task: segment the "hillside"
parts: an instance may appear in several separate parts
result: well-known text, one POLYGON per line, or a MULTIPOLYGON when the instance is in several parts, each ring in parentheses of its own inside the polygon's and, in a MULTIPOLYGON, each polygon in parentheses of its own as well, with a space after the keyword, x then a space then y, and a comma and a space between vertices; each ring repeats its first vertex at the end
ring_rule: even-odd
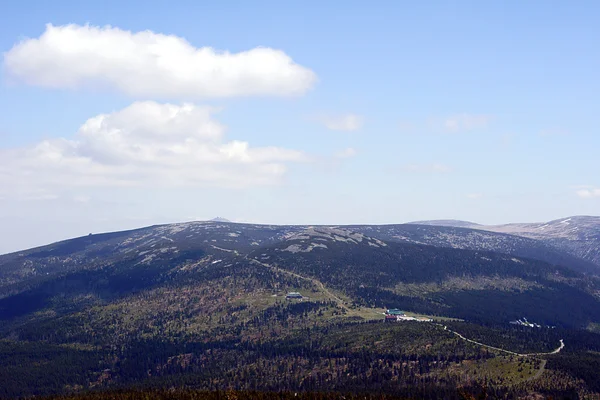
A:
POLYGON ((600 266, 600 216, 575 216, 542 223, 517 223, 501 225, 481 225, 463 221, 450 220, 436 221, 420 221, 415 224, 442 226, 463 227, 468 228, 509 234, 539 240, 562 252, 569 254, 600 266))
POLYGON ((110 299, 155 287, 165 282, 175 282, 195 271, 205 272, 246 265, 253 259, 314 278, 369 306, 383 307, 394 301, 416 311, 462 317, 491 318, 504 322, 528 314, 553 324, 581 325, 600 320, 594 310, 598 288, 596 279, 587 279, 574 270, 585 263, 569 262, 571 258, 550 250, 533 240, 455 228, 442 228, 411 225, 347 227, 349 229, 320 227, 247 225, 215 222, 199 222, 149 227, 137 230, 87 236, 0 257, 0 319, 17 317, 45 308, 59 292, 68 297, 110 299), (568 267, 538 261, 554 257, 568 267), (534 254, 538 260, 523 257, 534 254), (475 304, 475 309, 467 312, 475 304))
POLYGON ((267 264, 274 265, 301 275, 312 277, 350 296, 357 304, 374 307, 398 307, 430 314, 445 315, 483 322, 507 322, 527 313, 546 324, 584 325, 600 318, 600 311, 597 288, 575 271, 528 259, 484 251, 471 251, 383 241, 347 230, 320 227, 312 228, 288 236, 282 242, 255 250, 250 257, 267 264))
MULTIPOLYGON (((288 234, 305 230, 308 226, 289 226, 238 224, 210 221, 155 226, 129 231, 90 235, 41 247, 0 256, 0 297, 14 285, 32 280, 42 280, 55 275, 81 269, 93 269, 121 258, 130 262, 145 264, 154 259, 168 259, 172 257, 198 257, 187 252, 201 251, 207 257, 226 258, 234 252, 246 253, 261 246, 282 240, 288 234)), ((539 260, 555 265, 565 266, 584 273, 597 273, 598 267, 594 264, 560 250, 540 240, 499 233, 494 233, 473 229, 404 224, 394 225, 362 225, 341 227, 382 240, 463 249, 491 251, 539 260)))
MULTIPOLYGON (((409 397, 460 398, 457 386, 477 392, 484 381, 498 394, 504 395, 544 390, 560 394, 600 390, 588 379, 600 349, 599 336, 582 330, 600 323, 599 282, 575 270, 515 255, 479 250, 468 250, 411 243, 404 239, 386 240, 361 232, 369 229, 382 237, 399 234, 401 228, 269 226, 211 222, 198 222, 148 227, 131 231, 90 235, 0 257, 0 396, 35 395, 140 385, 144 387, 183 386, 212 391, 233 388, 242 390, 359 391, 363 388, 409 397), (460 318, 466 321, 451 328, 490 345, 522 353, 551 352, 564 337, 569 350, 559 355, 547 374, 539 358, 520 359, 465 341, 435 323, 411 322, 384 324, 382 312, 387 307, 400 308, 412 314, 427 314, 449 325, 448 318, 460 318), (531 330, 508 323, 522 317, 556 327, 531 330), (303 300, 286 300, 286 292, 302 292, 303 300), (591 359, 584 368, 576 367, 572 360, 583 357, 591 359)), ((440 236, 413 226, 399 226, 423 238, 447 237, 447 243, 457 243, 454 236, 440 236)))
POLYGON ((393 225, 349 226, 345 228, 378 238, 382 240, 427 245, 460 249, 488 251, 513 255, 543 261, 550 264, 565 266, 584 273, 600 274, 600 266, 564 251, 558 249, 552 245, 541 240, 504 233, 479 230, 475 224, 475 229, 460 227, 410 224, 393 225))

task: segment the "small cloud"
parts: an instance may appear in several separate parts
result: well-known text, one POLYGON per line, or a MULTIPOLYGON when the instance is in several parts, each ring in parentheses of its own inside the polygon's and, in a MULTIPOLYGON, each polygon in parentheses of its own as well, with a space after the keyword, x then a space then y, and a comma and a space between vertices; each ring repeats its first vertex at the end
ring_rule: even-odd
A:
POLYGON ((581 198, 589 199, 590 198, 600 198, 600 188, 592 187, 588 187, 586 188, 582 188, 576 191, 576 194, 581 198))
POLYGON ((353 148, 349 147, 335 153, 334 156, 337 158, 343 159, 348 158, 354 157, 357 153, 357 151, 353 148))
POLYGON ((338 131, 354 131, 358 130, 363 126, 364 120, 362 116, 355 114, 348 113, 350 114, 323 116, 317 118, 317 120, 323 124, 327 129, 338 131))
POLYGON ((453 171, 450 167, 446 165, 437 163, 433 163, 431 164, 408 164, 400 168, 406 172, 421 173, 447 173, 453 171))
POLYGON ((483 194, 481 193, 470 193, 466 195, 467 198, 472 199, 479 199, 483 197, 483 194))
POLYGON ((433 121, 432 125, 436 128, 440 128, 448 133, 457 133, 475 130, 476 129, 482 129, 487 127, 492 118, 490 115, 471 114, 463 113, 450 116, 440 121, 433 121))

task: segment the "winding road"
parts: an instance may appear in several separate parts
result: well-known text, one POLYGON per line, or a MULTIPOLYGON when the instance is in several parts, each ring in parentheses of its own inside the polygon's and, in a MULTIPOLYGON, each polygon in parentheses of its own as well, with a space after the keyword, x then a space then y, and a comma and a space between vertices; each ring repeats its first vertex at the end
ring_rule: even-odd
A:
MULTIPOLYGON (((250 262, 258 264, 262 266, 273 270, 277 272, 285 274, 310 282, 316 286, 327 296, 334 301, 341 307, 347 311, 351 311, 344 303, 344 301, 329 290, 325 286, 322 282, 314 278, 306 277, 290 271, 268 264, 259 261, 255 259, 247 258, 250 262)), ((539 356, 555 354, 559 353, 565 346, 563 339, 560 339, 560 346, 551 352, 541 353, 529 353, 523 354, 488 345, 465 337, 461 334, 448 328, 446 325, 438 324, 436 323, 437 326, 443 327, 443 329, 452 333, 461 339, 470 343, 490 349, 520 357, 539 356)), ((527 379, 527 381, 538 379, 543 374, 548 360, 542 359, 538 371, 532 376, 527 379)))
POLYGON ((502 352, 521 357, 536 356, 556 354, 560 352, 564 347, 564 343, 563 339, 560 339, 560 346, 554 350, 550 352, 540 353, 528 353, 522 354, 492 346, 479 342, 469 339, 457 332, 447 328, 447 326, 439 324, 435 324, 444 328, 443 329, 448 331, 454 334, 463 340, 480 346, 502 352))

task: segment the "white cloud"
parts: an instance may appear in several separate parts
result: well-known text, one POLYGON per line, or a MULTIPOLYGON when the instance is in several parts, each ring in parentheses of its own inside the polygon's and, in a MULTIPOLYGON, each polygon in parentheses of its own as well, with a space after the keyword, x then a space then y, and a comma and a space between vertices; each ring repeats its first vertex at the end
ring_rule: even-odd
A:
POLYGON ((328 129, 338 131, 354 131, 358 130, 363 126, 364 120, 362 116, 350 113, 349 114, 337 115, 322 116, 317 119, 328 129))
POLYGON ((23 40, 4 54, 4 66, 11 76, 28 84, 53 88, 76 88, 90 86, 104 87, 108 86, 133 97, 187 98, 224 97, 258 95, 299 95, 311 88, 316 81, 316 74, 309 69, 297 64, 284 51, 261 47, 237 53, 222 52, 209 47, 196 48, 181 37, 155 33, 151 31, 132 32, 109 26, 102 27, 73 25, 56 26, 48 24, 44 33, 39 38, 23 40))
MULTIPOLYGON (((441 122, 441 128, 446 132, 451 133, 456 133, 481 129, 487 127, 491 119, 492 116, 462 113, 464 114, 458 114, 445 118, 441 122)), ((433 126, 438 127, 440 123, 436 122, 433 126)))
POLYGON ((193 186, 242 187, 277 184, 286 172, 287 164, 293 162, 305 162, 310 159, 302 152, 278 147, 251 147, 247 142, 235 140, 223 141, 225 127, 212 118, 215 109, 190 104, 176 105, 151 102, 136 102, 122 110, 90 118, 80 128, 73 139, 60 138, 45 140, 31 147, 6 150, 0 150, 0 195, 19 193, 28 196, 29 191, 38 196, 37 191, 71 187, 110 186, 193 186))
POLYGON ((349 147, 335 153, 334 156, 337 158, 349 158, 354 157, 357 153, 357 151, 353 148, 349 147))
POLYGON ((453 171, 450 167, 446 165, 438 163, 433 163, 431 164, 409 164, 402 167, 401 169, 406 172, 423 173, 447 173, 453 171))
POLYGON ((588 188, 582 188, 576 191, 576 193, 579 197, 584 198, 600 198, 600 188, 590 187, 586 187, 588 188))

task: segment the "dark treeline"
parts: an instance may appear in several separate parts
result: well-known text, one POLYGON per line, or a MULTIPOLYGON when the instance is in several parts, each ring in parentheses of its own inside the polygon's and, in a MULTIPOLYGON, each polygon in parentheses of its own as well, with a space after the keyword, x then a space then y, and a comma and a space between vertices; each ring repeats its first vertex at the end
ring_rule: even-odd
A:
POLYGON ((370 307, 386 307, 391 306, 432 315, 445 315, 480 323, 506 323, 525 315, 542 324, 570 327, 582 327, 593 321, 600 321, 600 307, 597 299, 586 290, 580 290, 587 284, 582 275, 570 269, 534 260, 521 261, 504 254, 442 248, 420 245, 389 243, 384 247, 378 248, 364 244, 349 246, 344 243, 328 243, 328 250, 294 253, 282 251, 276 245, 258 250, 250 256, 258 258, 267 253, 272 263, 299 274, 316 278, 328 286, 348 293, 358 305, 370 307), (519 279, 524 287, 507 290, 493 289, 442 290, 438 292, 406 295, 395 291, 395 285, 402 283, 425 284, 441 284, 450 277, 459 277, 467 281, 483 276, 498 279, 519 279), (578 283, 565 284, 579 279, 578 283))
MULTIPOLYGON (((321 392, 293 392, 241 391, 231 390, 205 391, 185 389, 173 389, 167 390, 161 389, 153 390, 148 389, 144 390, 120 390, 91 392, 77 395, 55 396, 42 398, 42 400, 395 400, 418 399, 435 399, 442 397, 435 397, 445 393, 434 390, 422 391, 408 395, 394 395, 382 393, 321 392)), ((458 388, 452 392, 446 393, 444 399, 489 399, 502 398, 508 393, 497 393, 487 387, 479 387, 475 386, 458 388)))
MULTIPOLYGON (((151 339, 134 341, 125 346, 109 350, 88 350, 37 343, 0 342, 0 397, 28 396, 94 389, 138 387, 142 389, 179 388, 192 388, 214 392, 230 388, 243 391, 300 392, 349 392, 357 394, 381 393, 408 398, 461 398, 460 388, 472 388, 465 393, 474 393, 478 384, 484 384, 489 398, 515 397, 530 391, 534 383, 514 386, 500 377, 477 376, 477 372, 462 370, 464 363, 483 366, 497 355, 488 350, 468 344, 433 324, 412 322, 391 324, 334 322, 324 326, 297 326, 292 334, 264 335, 251 340, 236 332, 237 338, 229 335, 225 327, 211 339, 207 336, 200 341, 151 339)), ((591 356, 586 367, 580 366, 566 354, 553 355, 548 364, 564 374, 559 379, 549 378, 543 389, 549 394, 559 398, 576 394, 582 386, 578 379, 584 379, 588 389, 594 389, 594 369, 600 358, 591 356)), ((526 345, 533 346, 534 334, 521 329, 493 329, 456 322, 452 327, 491 340, 497 345, 504 340, 523 340, 526 345)), ((264 321, 266 325, 280 317, 282 310, 294 310, 296 318, 308 318, 303 315, 323 311, 308 302, 276 306, 265 314, 272 315, 264 321)), ((515 368, 519 367, 517 374, 528 365, 539 369, 539 361, 515 358, 515 368)), ((166 395, 150 391, 147 396, 166 395)))

